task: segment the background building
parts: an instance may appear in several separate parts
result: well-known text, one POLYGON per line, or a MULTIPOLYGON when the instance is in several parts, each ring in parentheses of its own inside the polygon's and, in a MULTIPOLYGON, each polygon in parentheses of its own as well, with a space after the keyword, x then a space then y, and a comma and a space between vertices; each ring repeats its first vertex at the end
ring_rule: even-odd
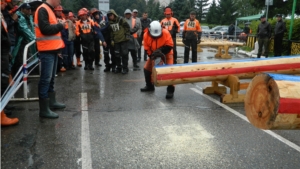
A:
POLYGON ((99 9, 102 13, 106 13, 110 8, 109 7, 109 0, 99 0, 98 3, 99 9))

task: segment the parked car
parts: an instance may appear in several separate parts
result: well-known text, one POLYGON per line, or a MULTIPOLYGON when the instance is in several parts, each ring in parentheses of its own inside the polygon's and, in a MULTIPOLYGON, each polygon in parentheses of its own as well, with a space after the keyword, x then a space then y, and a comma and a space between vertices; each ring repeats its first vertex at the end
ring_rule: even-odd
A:
MULTIPOLYGON (((212 31, 211 30, 210 35, 216 38, 226 38, 227 40, 228 36, 228 27, 230 26, 221 26, 223 27, 219 27, 214 30, 216 31, 212 31)), ((243 31, 242 29, 236 26, 235 28, 236 36, 238 37, 243 31)))
MULTIPOLYGON (((228 28, 224 29, 225 28, 221 29, 221 30, 216 33, 224 36, 222 37, 224 38, 228 38, 228 28)), ((244 31, 242 29, 236 26, 235 28, 235 32, 233 36, 237 35, 235 36, 237 37, 244 31)))
POLYGON ((185 21, 181 21, 180 24, 180 28, 179 37, 182 37, 182 34, 184 26, 185 21))
POLYGON ((212 36, 216 36, 218 31, 222 29, 223 28, 228 28, 228 26, 222 25, 223 26, 219 26, 213 27, 213 28, 209 30, 209 35, 212 36))
POLYGON ((202 37, 205 37, 203 36, 208 37, 209 33, 210 30, 208 26, 201 26, 202 33, 202 37))

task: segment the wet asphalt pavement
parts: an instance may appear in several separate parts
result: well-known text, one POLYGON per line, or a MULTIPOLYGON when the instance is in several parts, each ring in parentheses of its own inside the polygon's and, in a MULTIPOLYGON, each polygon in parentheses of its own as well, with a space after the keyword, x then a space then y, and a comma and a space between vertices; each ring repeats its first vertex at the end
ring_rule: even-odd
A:
MULTIPOLYGON (((140 88, 145 86, 143 71, 144 60, 140 64, 141 70, 134 71, 130 60, 130 72, 126 75, 103 72, 104 66, 98 67, 93 71, 80 68, 62 73, 58 73, 55 86, 58 100, 66 104, 67 108, 60 110, 55 110, 59 115, 59 119, 48 119, 38 118, 38 101, 26 102, 9 102, 15 107, 11 117, 18 117, 20 121, 18 125, 11 127, 1 127, 1 169, 29 168, 48 169, 67 169, 86 168, 91 165, 93 169, 104 168, 139 168, 143 169, 154 168, 204 168, 212 169, 227 168, 231 169, 254 168, 273 169, 277 168, 290 169, 300 169, 300 131, 275 131, 273 132, 297 145, 293 148, 265 132, 254 127, 220 105, 213 102, 204 96, 196 92, 210 85, 209 82, 192 84, 176 85, 174 98, 170 100, 165 100, 166 87, 156 87, 155 92, 141 93, 140 88), (83 100, 82 93, 87 93, 87 105, 82 104, 83 100), (91 163, 83 163, 84 159, 91 163), (86 106, 84 111, 82 105, 86 106), (88 117, 86 121, 82 119, 88 117)), ((206 61, 215 60, 213 48, 204 48, 204 52, 198 53, 199 61, 206 61)), ((37 97, 37 88, 38 78, 29 78, 29 97, 37 97)), ((225 104, 244 116, 243 102, 234 104, 225 104)), ((178 47, 179 61, 183 56, 183 47, 178 47)), ((220 97, 216 95, 209 95, 208 97, 218 102, 220 97)), ((244 57, 231 52, 234 59, 243 59, 244 57)), ((23 92, 21 88, 14 97, 21 97, 23 92)))

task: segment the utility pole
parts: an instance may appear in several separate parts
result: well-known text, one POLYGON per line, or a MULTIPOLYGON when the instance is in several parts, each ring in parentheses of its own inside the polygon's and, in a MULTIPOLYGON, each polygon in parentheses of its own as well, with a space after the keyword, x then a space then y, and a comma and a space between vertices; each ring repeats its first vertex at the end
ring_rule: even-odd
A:
POLYGON ((293 28, 294 21, 294 17, 296 5, 297 0, 294 0, 293 3, 292 13, 290 25, 289 36, 289 40, 291 40, 293 28))
POLYGON ((266 16, 266 20, 268 20, 268 16, 269 6, 272 5, 273 5, 273 0, 265 0, 265 4, 267 7, 266 16))

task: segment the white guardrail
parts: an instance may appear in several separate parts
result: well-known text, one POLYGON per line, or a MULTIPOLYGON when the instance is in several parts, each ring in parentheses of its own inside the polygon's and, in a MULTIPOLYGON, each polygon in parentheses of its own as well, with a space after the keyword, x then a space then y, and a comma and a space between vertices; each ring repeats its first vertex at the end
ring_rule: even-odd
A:
POLYGON ((37 52, 27 59, 27 56, 28 48, 34 44, 35 44, 35 40, 33 41, 32 41, 25 46, 23 56, 23 64, 18 71, 10 84, 3 94, 0 101, 1 105, 0 103, 1 111, 2 111, 9 101, 29 101, 38 100, 38 96, 37 98, 28 98, 28 89, 27 80, 28 76, 39 64, 39 59, 35 56, 39 53, 37 52), (23 85, 23 98, 12 98, 22 85, 23 85), (32 67, 30 71, 28 71, 28 67, 29 68, 32 67), (26 62, 31 61, 28 63, 26 62))

